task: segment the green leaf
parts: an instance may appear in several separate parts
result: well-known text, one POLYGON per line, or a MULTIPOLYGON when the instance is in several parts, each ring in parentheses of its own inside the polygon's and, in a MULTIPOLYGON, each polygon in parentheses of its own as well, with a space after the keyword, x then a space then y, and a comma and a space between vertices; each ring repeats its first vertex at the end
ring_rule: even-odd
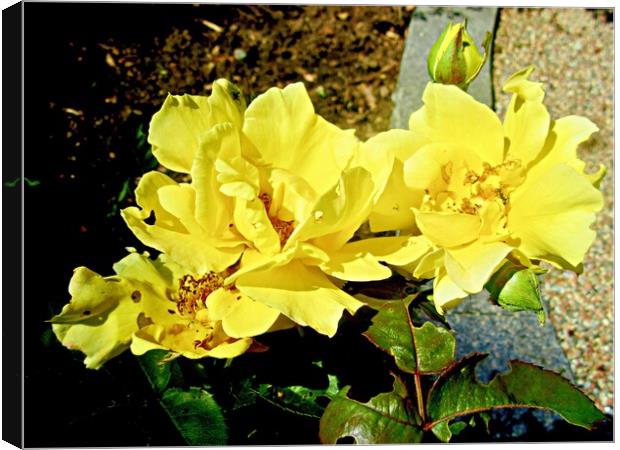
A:
POLYGON ((121 202, 122 201, 126 198, 130 191, 130 179, 126 179, 123 184, 120 191, 118 196, 117 197, 117 202, 121 202))
POLYGON ((452 363, 455 357, 456 344, 456 340, 454 336, 449 330, 442 328, 436 326, 430 322, 425 322, 422 327, 414 328, 415 342, 418 354, 418 366, 421 373, 431 373, 440 371, 452 363))
POLYGON ((338 394, 338 382, 336 377, 332 375, 328 375, 329 385, 324 389, 315 389, 300 385, 280 387, 269 384, 263 383, 254 386, 254 380, 250 379, 246 379, 241 382, 233 394, 235 401, 232 409, 238 409, 247 406, 255 404, 258 398, 264 401, 287 412, 298 415, 316 418, 320 418, 325 408, 318 401, 320 397, 325 397, 330 400, 338 394))
POLYGON ((227 441, 227 429, 221 409, 211 394, 204 390, 193 387, 188 391, 176 388, 165 390, 161 402, 173 422, 188 444, 196 446, 217 445, 225 445, 227 441))
POLYGON ((151 385, 156 392, 161 393, 168 387, 171 379, 178 380, 181 376, 180 370, 175 361, 170 362, 166 360, 168 352, 164 350, 151 350, 142 355, 137 357, 140 365, 151 385))
POLYGON ((319 437, 323 444, 335 444, 340 438, 351 437, 359 444, 400 443, 415 443, 421 441, 423 432, 420 426, 420 419, 408 399, 405 386, 399 378, 395 377, 393 392, 382 393, 363 403, 347 397, 349 386, 342 389, 327 407, 320 421, 319 437))
POLYGON ((380 300, 364 298, 365 303, 379 311, 372 319, 372 324, 363 334, 378 347, 393 356, 398 367, 408 373, 416 373, 416 367, 419 373, 437 373, 454 361, 456 341, 452 333, 429 322, 425 322, 421 327, 415 327, 409 312, 409 306, 416 296, 410 296, 402 300, 380 300))
POLYGON ((545 322, 545 312, 540 297, 537 278, 537 270, 518 265, 508 261, 498 270, 493 275, 485 286, 492 298, 503 308, 510 311, 533 311, 537 314, 539 322, 542 326, 545 322))
MULTIPOLYGON (((13 188, 17 186, 21 180, 21 176, 11 181, 5 181, 4 184, 5 187, 13 188)), ((38 180, 31 180, 26 177, 24 177, 24 181, 26 186, 31 187, 35 187, 41 184, 42 183, 38 180)))
POLYGON ((416 357, 414 347, 413 327, 409 313, 408 307, 415 297, 413 295, 402 300, 378 300, 367 298, 363 299, 367 304, 378 311, 376 315, 372 318, 372 325, 362 334, 378 347, 393 356, 398 367, 402 370, 408 373, 415 373, 416 365, 416 357))
POLYGON ((499 374, 487 385, 480 384, 475 375, 476 365, 487 356, 474 353, 455 364, 441 375, 432 387, 428 397, 427 410, 430 420, 425 426, 425 430, 432 429, 438 437, 446 435, 444 424, 457 417, 483 411, 505 408, 538 408, 552 410, 561 416, 569 423, 590 429, 594 426, 596 422, 605 418, 604 414, 598 410, 590 399, 568 381, 555 373, 522 361, 510 361, 511 370, 503 374, 499 374))
POLYGON ((441 442, 450 442, 453 435, 457 435, 461 432, 467 427, 467 423, 462 421, 451 423, 448 421, 444 421, 439 423, 431 429, 433 433, 441 442))

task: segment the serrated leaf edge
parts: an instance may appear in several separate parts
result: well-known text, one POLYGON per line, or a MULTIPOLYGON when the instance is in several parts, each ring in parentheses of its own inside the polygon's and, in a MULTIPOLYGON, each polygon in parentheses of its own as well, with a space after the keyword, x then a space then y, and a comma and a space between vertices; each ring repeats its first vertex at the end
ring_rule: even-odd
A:
MULTIPOLYGON (((381 351, 391 356, 399 369, 406 373, 414 374, 419 365, 418 357, 415 345, 414 327, 409 310, 409 306, 416 297, 414 294, 403 299, 397 300, 385 300, 390 303, 398 302, 405 310, 407 317, 409 331, 411 339, 414 356, 416 367, 415 371, 406 370, 399 366, 396 361, 396 357, 392 351, 385 349, 378 344, 365 331, 361 334, 381 351)), ((381 308, 375 310, 379 313, 381 308)))
MULTIPOLYGON (((522 404, 510 404, 490 407, 472 408, 463 412, 455 413, 437 420, 426 423, 423 427, 424 431, 428 431, 441 422, 453 420, 455 418, 476 413, 500 409, 523 408, 545 410, 553 412, 561 417, 568 423, 591 430, 595 428, 597 424, 605 420, 605 417, 593 422, 592 427, 585 427, 571 422, 552 408, 542 407, 534 405, 522 404)), ((551 374, 559 376, 573 388, 585 396, 593 404, 595 403, 578 387, 574 383, 557 372, 529 362, 514 359, 508 360, 509 369, 504 372, 498 373, 486 384, 481 382, 474 371, 474 381, 483 387, 487 387, 495 381, 499 377, 511 373, 513 368, 513 363, 530 366, 551 374)), ((453 372, 471 360, 477 359, 473 364, 476 366, 489 355, 485 353, 474 352, 457 361, 456 361, 447 368, 433 384, 426 397, 426 405, 428 405, 432 394, 440 383, 453 372)))

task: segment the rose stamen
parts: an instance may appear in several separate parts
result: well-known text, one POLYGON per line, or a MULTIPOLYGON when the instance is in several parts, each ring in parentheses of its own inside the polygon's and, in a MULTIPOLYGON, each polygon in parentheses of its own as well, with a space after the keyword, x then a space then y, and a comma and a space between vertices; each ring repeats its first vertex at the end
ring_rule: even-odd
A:
POLYGON ((271 199, 269 195, 265 193, 260 193, 259 198, 263 203, 271 224, 274 229, 279 237, 281 246, 284 246, 293 232, 294 230, 294 221, 285 221, 280 219, 276 216, 269 215, 269 211, 271 206, 271 199))

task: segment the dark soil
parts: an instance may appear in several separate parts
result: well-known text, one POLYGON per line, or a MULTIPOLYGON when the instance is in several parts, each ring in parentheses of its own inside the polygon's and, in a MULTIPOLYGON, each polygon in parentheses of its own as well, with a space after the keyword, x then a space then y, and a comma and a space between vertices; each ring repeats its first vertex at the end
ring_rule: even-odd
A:
MULTIPOLYGON (((127 352, 96 372, 84 368, 81 354, 60 347, 46 321, 69 300, 67 288, 74 267, 84 265, 104 275, 111 274, 111 265, 125 254, 125 245, 145 250, 128 230, 117 212, 131 203, 136 181, 144 172, 158 167, 145 140, 149 121, 168 93, 208 94, 213 81, 223 76, 240 85, 249 100, 270 87, 303 80, 320 115, 344 128, 355 128, 362 139, 388 128, 392 107, 390 96, 395 87, 407 26, 413 7, 237 6, 228 5, 72 4, 25 3, 25 175, 29 181, 25 187, 25 446, 104 446, 183 445, 183 441, 162 410, 133 357, 127 352)), ((298 434, 299 426, 282 424, 280 435, 264 435, 264 443, 313 443, 314 429, 298 434)))

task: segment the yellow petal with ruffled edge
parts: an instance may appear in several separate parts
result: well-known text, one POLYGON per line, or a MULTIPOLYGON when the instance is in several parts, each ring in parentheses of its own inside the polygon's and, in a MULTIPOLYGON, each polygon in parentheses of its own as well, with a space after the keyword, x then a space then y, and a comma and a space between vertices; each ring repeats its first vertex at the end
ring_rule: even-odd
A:
POLYGON ((589 228, 595 218, 595 212, 603 207, 603 198, 601 193, 593 187, 587 179, 565 164, 561 164, 554 167, 534 182, 527 183, 517 189, 511 199, 511 209, 508 215, 508 226, 515 238, 520 239, 518 248, 531 258, 550 260, 549 256, 558 256, 574 267, 583 261, 585 253, 592 243, 597 233, 589 228))
POLYGON ((508 79, 503 88, 504 92, 513 93, 511 101, 505 116, 504 125, 505 134, 509 141, 508 152, 508 157, 518 160, 523 168, 538 156, 542 149, 548 135, 550 123, 550 116, 542 102, 544 97, 541 83, 531 82, 527 78, 535 68, 531 67, 515 74, 508 79))
POLYGON ((271 210, 277 212, 279 220, 302 222, 310 215, 312 207, 316 202, 318 197, 313 188, 302 178, 286 170, 275 168, 268 171, 268 184, 270 189, 267 192, 271 199, 271 210))
POLYGON ((501 242, 484 243, 479 240, 469 245, 456 249, 446 250, 444 264, 447 273, 452 281, 460 288, 469 293, 477 293, 481 291, 492 274, 507 254, 512 250, 511 246, 501 242))
MULTIPOLYGON (((540 178, 546 177, 547 172, 551 170, 555 166, 559 164, 565 164, 573 168, 580 174, 584 174, 585 162, 579 159, 577 155, 577 149, 580 144, 588 140, 591 135, 599 130, 597 126, 588 119, 584 117, 576 116, 566 116, 552 123, 549 135, 541 153, 527 173, 525 184, 536 182, 540 178)), ((604 167, 599 172, 598 176, 594 177, 590 182, 598 182, 604 173, 604 167)))
POLYGON ((372 206, 372 198, 374 187, 371 173, 361 167, 357 167, 344 172, 336 184, 318 200, 312 209, 310 217, 296 228, 285 247, 291 246, 297 241, 309 241, 324 250, 337 250, 351 238, 359 227, 367 218, 372 206))
POLYGON ((393 170, 384 190, 369 216, 369 222, 371 231, 376 233, 378 232, 396 230, 410 230, 415 228, 415 217, 410 208, 420 207, 424 195, 423 191, 414 192, 404 183, 404 171, 403 164, 400 160, 395 160, 393 166, 393 170))
POLYGON ((235 235, 233 221, 233 199, 220 192, 220 184, 217 180, 217 172, 215 168, 215 162, 221 155, 233 153, 240 154, 240 145, 238 133, 230 123, 223 123, 213 127, 201 137, 200 144, 191 168, 192 184, 196 192, 195 215, 196 219, 202 226, 207 234, 226 240, 234 240, 240 237, 235 235))
POLYGON ((452 147, 466 149, 477 154, 481 160, 494 165, 501 163, 503 157, 504 143, 504 135, 501 123, 495 113, 489 108, 455 86, 432 83, 428 83, 423 95, 424 106, 411 115, 409 121, 409 127, 412 132, 418 135, 418 139, 435 144, 446 144, 452 147))
POLYGON ((439 212, 429 212, 413 209, 416 219, 416 223, 419 228, 426 237, 438 246, 450 248, 470 243, 478 238, 482 226, 482 222, 479 216, 459 213, 439 212))
POLYGON ((252 101, 245 113, 243 132, 256 148, 265 165, 287 170, 305 179, 310 186, 320 195, 332 188, 351 159, 355 148, 359 143, 352 130, 344 131, 315 114, 311 101, 302 83, 294 83, 283 89, 272 88, 252 101))
POLYGON ((298 261, 293 261, 285 266, 276 267, 265 271, 247 273, 237 279, 236 286, 243 293, 249 297, 279 311, 297 323, 303 326, 310 326, 320 333, 332 336, 336 333, 339 320, 345 309, 352 313, 359 309, 363 304, 336 287, 318 268, 306 267, 298 261))
POLYGON ((418 259, 431 249, 431 243, 425 236, 403 236, 401 237, 383 237, 360 240, 345 244, 338 252, 331 253, 328 260, 320 265, 321 269, 326 273, 337 278, 350 281, 361 281, 378 280, 389 278, 392 274, 391 270, 379 262, 400 266, 404 266, 418 259))
POLYGON ((267 255, 276 255, 281 249, 279 234, 274 230, 263 203, 258 197, 248 201, 237 197, 235 204, 234 215, 235 224, 240 233, 251 242, 253 243, 255 248, 267 255))
POLYGON ((121 211, 121 215, 134 234, 146 245, 169 255, 195 273, 204 273, 208 271, 222 271, 237 261, 243 249, 242 245, 232 242, 216 240, 206 234, 196 223, 192 205, 193 192, 191 187, 179 188, 179 185, 168 177, 158 172, 149 172, 142 177, 136 190, 136 200, 141 209, 132 206, 121 211), (162 200, 173 212, 183 215, 182 220, 163 207, 162 200), (154 224, 148 224, 144 221, 150 216, 153 211, 155 215, 154 224), (179 198, 175 200, 171 193, 179 194, 179 198), (191 225, 189 229, 183 224, 191 225), (215 246, 222 245, 221 249, 215 246))
POLYGON ((194 157, 199 147, 201 134, 206 133, 212 126, 222 122, 229 122, 239 129, 242 125, 245 103, 239 90, 233 84, 226 80, 217 80, 213 85, 213 91, 210 97, 189 95, 178 96, 169 94, 160 110, 152 118, 149 129, 148 141, 152 146, 153 154, 162 165, 177 172, 190 173, 194 157))
POLYGON ((504 84, 503 91, 508 93, 512 93, 516 95, 524 101, 531 101, 541 103, 544 98, 543 84, 539 82, 533 82, 527 79, 535 70, 535 66, 529 66, 516 72, 509 77, 504 84))
POLYGON ((299 259, 303 264, 315 266, 320 264, 329 260, 329 256, 326 252, 311 244, 303 242, 299 242, 285 250, 274 255, 266 255, 254 249, 249 249, 245 251, 240 261, 239 269, 226 278, 225 285, 231 285, 241 276, 247 273, 267 270, 271 268, 285 265, 294 259, 299 259))
POLYGON ((393 274, 389 268, 381 264, 377 258, 366 252, 352 252, 341 251, 331 254, 328 262, 320 265, 321 270, 330 275, 339 279, 349 281, 369 281, 382 280, 390 277, 393 274))
POLYGON ((423 255, 415 265, 413 266, 412 271, 414 277, 422 279, 430 278, 434 277, 438 269, 443 268, 444 263, 445 249, 441 248, 437 249, 434 249, 423 255))
POLYGON ((129 346, 133 333, 139 329, 138 317, 142 309, 140 285, 115 276, 105 278, 84 267, 76 269, 68 287, 72 297, 70 303, 64 306, 61 313, 51 319, 53 331, 61 343, 67 348, 82 351, 86 356, 84 362, 87 368, 98 369, 102 364, 126 350, 129 346))
POLYGON ((220 191, 226 195, 231 197, 240 198, 247 201, 257 197, 259 193, 259 174, 258 169, 243 158, 239 156, 224 159, 218 158, 215 162, 215 167, 218 174, 216 179, 220 185, 220 191))
POLYGON ((180 325, 177 327, 171 326, 167 327, 157 324, 153 324, 139 330, 133 337, 130 348, 132 353, 136 355, 142 355, 148 351, 156 349, 172 351, 190 359, 198 359, 206 357, 221 358, 232 358, 240 355, 247 351, 252 342, 252 338, 246 338, 227 341, 222 339, 223 331, 220 332, 219 341, 213 348, 207 349, 200 347, 194 347, 193 341, 203 334, 208 331, 199 325, 192 329, 180 325))
POLYGON ((356 149, 350 162, 347 168, 361 167, 371 173, 375 190, 373 194, 373 203, 376 203, 384 190, 392 170, 393 163, 395 158, 395 151, 386 143, 392 141, 394 138, 387 137, 383 133, 371 138, 365 142, 355 147, 356 149))
POLYGON ((363 144, 362 148, 374 151, 378 148, 383 148, 395 156, 391 168, 391 172, 369 216, 370 231, 377 232, 401 229, 401 230, 414 228, 414 217, 411 212, 410 207, 419 207, 422 202, 424 191, 412 191, 404 182, 403 163, 409 158, 425 143, 418 140, 416 134, 406 130, 399 130, 395 129, 380 133, 363 144))

